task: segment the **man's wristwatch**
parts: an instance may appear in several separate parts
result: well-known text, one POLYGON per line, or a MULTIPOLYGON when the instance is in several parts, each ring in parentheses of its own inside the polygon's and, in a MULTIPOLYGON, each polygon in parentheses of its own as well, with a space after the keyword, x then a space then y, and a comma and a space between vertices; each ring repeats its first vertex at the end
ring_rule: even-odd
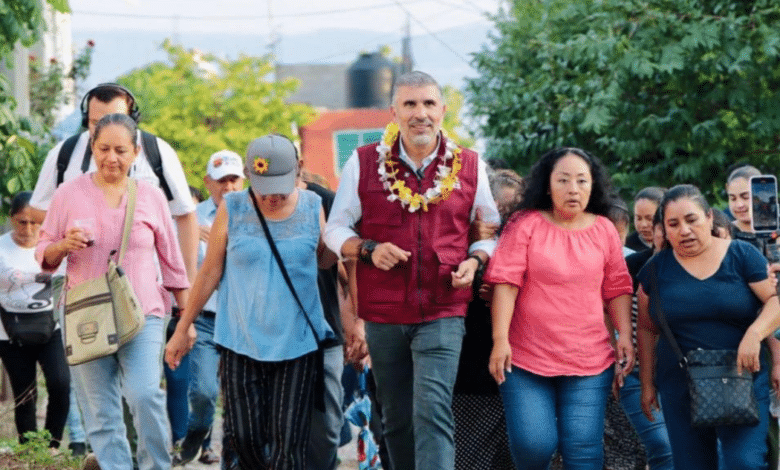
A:
POLYGON ((478 265, 476 271, 480 271, 483 268, 484 264, 483 260, 479 256, 475 254, 472 254, 468 256, 467 259, 473 258, 474 259, 478 262, 478 265))
POLYGON ((373 265, 372 254, 378 244, 375 240, 366 239, 361 242, 358 256, 359 260, 370 265, 373 265))

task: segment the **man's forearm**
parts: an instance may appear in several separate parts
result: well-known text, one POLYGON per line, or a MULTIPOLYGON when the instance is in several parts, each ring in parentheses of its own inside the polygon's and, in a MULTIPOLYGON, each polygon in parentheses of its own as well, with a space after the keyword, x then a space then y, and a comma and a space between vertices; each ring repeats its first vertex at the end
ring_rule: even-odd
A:
POLYGON ((195 276, 197 272, 197 263, 199 235, 199 229, 195 212, 192 212, 174 217, 177 225, 178 238, 182 253, 184 263, 190 283, 194 282, 195 276))

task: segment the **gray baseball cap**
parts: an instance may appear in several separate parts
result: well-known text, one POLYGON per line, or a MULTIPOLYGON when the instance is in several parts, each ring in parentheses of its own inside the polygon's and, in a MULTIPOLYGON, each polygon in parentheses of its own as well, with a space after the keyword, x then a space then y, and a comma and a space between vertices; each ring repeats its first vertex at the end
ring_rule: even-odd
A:
POLYGON ((295 187, 298 166, 297 157, 297 152, 292 142, 284 136, 276 135, 267 135, 256 139, 249 144, 246 154, 245 167, 252 188, 260 195, 281 194, 291 194, 295 187))

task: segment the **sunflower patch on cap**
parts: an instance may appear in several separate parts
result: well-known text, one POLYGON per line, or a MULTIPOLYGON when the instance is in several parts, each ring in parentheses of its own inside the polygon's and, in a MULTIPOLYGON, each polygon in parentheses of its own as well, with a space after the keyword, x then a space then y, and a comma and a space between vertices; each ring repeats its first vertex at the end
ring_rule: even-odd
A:
POLYGON ((262 195, 277 194, 289 194, 293 192, 298 169, 297 152, 292 142, 284 136, 278 135, 267 135, 256 139, 249 144, 246 155, 245 166, 253 190, 262 195))

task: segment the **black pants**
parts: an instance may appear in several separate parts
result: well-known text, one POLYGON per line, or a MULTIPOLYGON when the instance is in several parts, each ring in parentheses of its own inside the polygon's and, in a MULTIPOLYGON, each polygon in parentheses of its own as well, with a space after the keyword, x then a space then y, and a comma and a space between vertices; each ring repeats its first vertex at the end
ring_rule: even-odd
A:
POLYGON ((305 452, 308 445, 316 369, 315 353, 310 353, 296 359, 278 362, 260 362, 226 349, 221 350, 221 384, 226 417, 226 424, 229 428, 242 470, 272 469, 277 470, 303 470, 305 466, 305 452))
POLYGON ((19 346, 8 341, 0 341, 0 357, 9 376, 15 400, 15 422, 20 442, 24 442, 24 433, 37 430, 36 415, 37 387, 36 378, 36 363, 40 364, 45 378, 48 395, 48 403, 45 422, 45 427, 52 435, 51 447, 59 447, 69 410, 70 376, 68 367, 65 357, 61 334, 61 330, 57 329, 47 343, 40 345, 19 346))

